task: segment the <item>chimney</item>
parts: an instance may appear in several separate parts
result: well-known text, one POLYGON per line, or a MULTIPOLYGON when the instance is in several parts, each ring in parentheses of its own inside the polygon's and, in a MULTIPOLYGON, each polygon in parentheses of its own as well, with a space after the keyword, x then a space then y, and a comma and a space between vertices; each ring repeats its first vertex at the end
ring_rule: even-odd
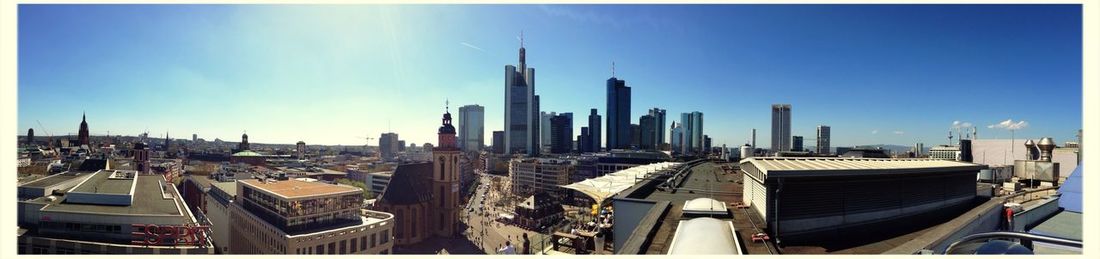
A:
POLYGON ((1051 137, 1043 137, 1037 145, 1041 152, 1039 160, 1042 161, 1050 162, 1052 157, 1052 152, 1056 145, 1051 137))

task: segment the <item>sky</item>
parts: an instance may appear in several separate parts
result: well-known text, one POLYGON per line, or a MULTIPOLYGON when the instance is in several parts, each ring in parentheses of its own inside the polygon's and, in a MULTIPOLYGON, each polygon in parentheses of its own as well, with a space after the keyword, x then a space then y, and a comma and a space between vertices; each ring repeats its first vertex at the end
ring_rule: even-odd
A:
POLYGON ((1079 5, 33 5, 21 4, 18 15, 18 133, 34 127, 37 136, 76 134, 82 113, 86 111, 91 135, 149 135, 236 141, 247 131, 251 142, 362 145, 375 145, 381 133, 393 131, 409 143, 432 143, 448 103, 455 118, 461 105, 484 105, 486 145, 491 145, 491 132, 503 129, 504 66, 518 63, 519 34, 523 33, 528 65, 536 69, 536 89, 543 111, 574 112, 574 133, 587 124, 588 109, 595 108, 606 118, 606 81, 615 62, 615 75, 632 88, 631 118, 634 123, 652 107, 667 109, 667 123, 680 120, 680 113, 696 111, 704 113, 704 131, 717 146, 746 144, 754 127, 761 148, 770 144, 771 104, 792 104, 792 134, 813 145, 817 125, 832 126, 832 147, 872 144, 944 144, 953 125, 977 126, 980 138, 1008 138, 1013 127, 1017 138, 1054 137, 1057 142, 1073 141, 1082 124, 1081 9, 1079 5))

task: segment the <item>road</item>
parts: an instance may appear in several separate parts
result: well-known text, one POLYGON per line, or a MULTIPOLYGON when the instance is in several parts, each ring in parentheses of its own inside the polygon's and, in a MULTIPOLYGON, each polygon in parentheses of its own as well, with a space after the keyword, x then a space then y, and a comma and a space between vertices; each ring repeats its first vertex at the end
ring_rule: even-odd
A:
POLYGON ((501 213, 514 214, 510 209, 492 205, 506 196, 507 177, 478 173, 479 187, 462 212, 462 220, 470 227, 464 234, 470 240, 488 254, 497 254, 497 249, 507 241, 511 241, 517 252, 522 252, 522 234, 527 233, 532 244, 532 252, 538 251, 540 247, 538 244, 546 235, 526 230, 496 221, 501 213), (492 181, 495 177, 503 183, 500 190, 493 190, 492 181))

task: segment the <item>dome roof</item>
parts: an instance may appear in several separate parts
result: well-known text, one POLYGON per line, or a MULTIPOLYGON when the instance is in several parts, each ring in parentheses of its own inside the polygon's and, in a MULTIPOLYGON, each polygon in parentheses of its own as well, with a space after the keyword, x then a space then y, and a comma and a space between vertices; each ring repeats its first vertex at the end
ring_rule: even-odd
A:
POLYGON ((253 151, 249 150, 245 150, 245 151, 238 152, 233 154, 232 156, 237 157, 254 157, 263 156, 263 155, 253 151))

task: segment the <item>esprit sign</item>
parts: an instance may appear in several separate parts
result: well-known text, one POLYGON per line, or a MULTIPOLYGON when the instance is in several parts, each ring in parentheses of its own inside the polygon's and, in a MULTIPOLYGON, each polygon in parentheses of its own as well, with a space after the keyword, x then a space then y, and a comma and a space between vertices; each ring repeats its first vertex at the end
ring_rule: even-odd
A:
POLYGON ((135 230, 132 234, 132 244, 139 245, 184 245, 204 247, 206 243, 207 238, 206 234, 209 230, 209 226, 170 225, 140 224, 132 224, 132 228, 135 230))

